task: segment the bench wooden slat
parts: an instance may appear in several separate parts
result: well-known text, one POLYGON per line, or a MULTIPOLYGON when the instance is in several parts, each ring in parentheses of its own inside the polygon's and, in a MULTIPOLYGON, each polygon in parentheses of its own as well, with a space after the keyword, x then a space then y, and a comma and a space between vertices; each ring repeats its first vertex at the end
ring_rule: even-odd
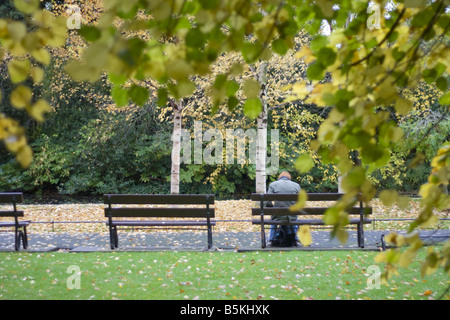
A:
MULTIPOLYGON (((301 209, 301 211, 290 211, 289 208, 273 207, 263 207, 263 211, 265 215, 281 216, 288 215, 323 215, 329 209, 325 207, 309 207, 301 209)), ((356 207, 351 208, 346 210, 347 213, 352 215, 356 214, 360 214, 360 208, 356 207)), ((252 214, 257 216, 261 214, 260 208, 252 208, 252 214)), ((372 214, 372 208, 364 208, 364 214, 372 214)))
MULTIPOLYGON (((123 226, 207 226, 207 222, 205 221, 166 221, 152 221, 148 220, 142 221, 129 221, 131 220, 124 221, 118 220, 114 220, 113 222, 112 220, 112 225, 123 226)), ((210 225, 215 226, 217 222, 213 221, 210 221, 210 225)))
MULTIPOLYGON (((340 193, 307 193, 308 201, 335 201, 340 199, 344 194, 340 193)), ((263 194, 263 201, 298 201, 298 194, 263 194)), ((251 193, 251 201, 261 201, 261 194, 257 193, 251 193)))
POLYGON ((214 201, 214 195, 182 194, 171 195, 163 194, 165 195, 143 194, 104 194, 104 203, 107 204, 111 203, 112 204, 201 204, 205 205, 207 196, 208 196, 208 202, 213 205, 214 201))
MULTIPOLYGON (((14 211, 10 210, 12 211, 0 211, 0 217, 14 217, 15 215, 14 211)), ((17 212, 17 216, 19 217, 23 217, 24 215, 24 211, 15 211, 17 212)))
MULTIPOLYGON (((271 225, 325 225, 324 221, 321 219, 306 219, 296 220, 289 222, 285 222, 274 220, 268 219, 270 220, 264 220, 264 224, 271 225)), ((362 221, 360 219, 352 218, 353 219, 349 219, 349 223, 352 224, 358 224, 362 221)), ((262 224, 260 219, 254 219, 253 221, 252 219, 252 224, 258 225, 262 224)), ((363 223, 365 224, 369 224, 373 221, 370 219, 363 219, 363 223)))
MULTIPOLYGON (((3 227, 15 227, 15 222, 0 222, 0 226, 3 227)), ((32 221, 19 221, 18 223, 20 227, 28 226, 31 222, 32 221)))
MULTIPOLYGON (((185 208, 187 207, 179 208, 140 208, 105 208, 105 217, 109 217, 108 212, 111 211, 111 217, 137 217, 141 218, 146 217, 177 217, 196 218, 200 217, 207 218, 207 208, 185 208)), ((212 207, 209 210, 209 218, 215 218, 215 211, 212 207)))
POLYGON ((0 203, 19 203, 23 202, 23 193, 19 192, 7 192, 5 193, 0 193, 0 203))

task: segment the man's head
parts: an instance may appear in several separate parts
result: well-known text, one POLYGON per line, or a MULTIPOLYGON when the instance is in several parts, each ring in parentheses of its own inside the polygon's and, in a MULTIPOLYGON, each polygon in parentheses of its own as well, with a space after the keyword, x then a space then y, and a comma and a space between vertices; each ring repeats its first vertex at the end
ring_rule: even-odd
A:
POLYGON ((279 179, 283 177, 285 177, 289 179, 291 179, 291 175, 288 173, 290 172, 284 171, 282 172, 281 172, 278 178, 279 179))

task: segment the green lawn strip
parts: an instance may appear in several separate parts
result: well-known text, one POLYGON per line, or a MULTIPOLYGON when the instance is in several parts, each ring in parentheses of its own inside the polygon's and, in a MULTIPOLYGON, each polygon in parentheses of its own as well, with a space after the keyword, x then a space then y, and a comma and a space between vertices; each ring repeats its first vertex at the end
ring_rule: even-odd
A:
MULTIPOLYGON (((433 274, 422 279, 420 275, 420 263, 416 262, 407 269, 400 269, 400 274, 377 287, 374 258, 377 252, 350 251, 284 252, 255 252, 242 253, 228 252, 115 252, 69 253, 65 252, 37 253, 16 252, 10 253, 0 253, 0 300, 29 299, 61 299, 65 300, 82 299, 122 299, 181 300, 188 299, 211 300, 226 300, 241 299, 245 300, 298 299, 342 300, 357 299, 427 299, 439 297, 449 284, 449 278, 440 270, 433 274)), ((384 266, 379 266, 381 273, 384 266)), ((424 253, 419 256, 423 259, 424 253)))

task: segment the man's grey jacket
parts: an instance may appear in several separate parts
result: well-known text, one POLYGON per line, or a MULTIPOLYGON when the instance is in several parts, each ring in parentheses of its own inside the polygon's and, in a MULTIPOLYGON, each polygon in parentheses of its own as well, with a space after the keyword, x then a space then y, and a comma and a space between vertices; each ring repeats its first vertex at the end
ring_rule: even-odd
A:
MULTIPOLYGON (((300 191, 300 185, 297 183, 292 181, 286 177, 281 177, 276 181, 272 182, 269 186, 267 193, 292 194, 298 194, 300 191)), ((295 203, 295 201, 277 201, 273 204, 271 201, 265 202, 265 206, 272 207, 272 206, 277 207, 289 207, 295 203)), ((271 216, 272 220, 283 221, 292 221, 297 219, 297 215, 289 215, 287 216, 271 216)))

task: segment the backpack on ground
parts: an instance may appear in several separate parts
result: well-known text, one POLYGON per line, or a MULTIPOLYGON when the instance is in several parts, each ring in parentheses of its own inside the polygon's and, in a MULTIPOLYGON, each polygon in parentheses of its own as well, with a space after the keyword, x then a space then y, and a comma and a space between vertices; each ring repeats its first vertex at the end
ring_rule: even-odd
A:
POLYGON ((290 247, 295 246, 296 239, 295 238, 296 235, 293 226, 282 225, 278 225, 275 232, 275 236, 272 242, 272 246, 277 247, 290 247))

